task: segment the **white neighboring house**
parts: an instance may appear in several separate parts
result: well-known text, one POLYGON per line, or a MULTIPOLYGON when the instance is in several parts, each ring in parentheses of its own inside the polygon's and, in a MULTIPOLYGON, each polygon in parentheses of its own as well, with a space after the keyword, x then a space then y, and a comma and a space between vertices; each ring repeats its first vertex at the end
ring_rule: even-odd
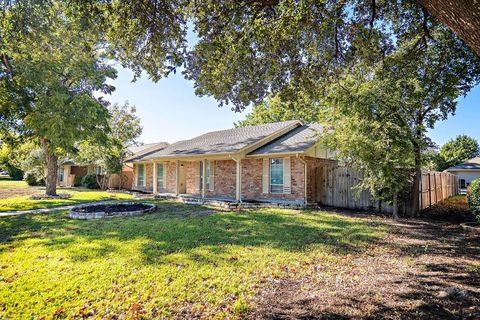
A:
POLYGON ((470 184, 474 180, 480 178, 480 157, 475 157, 457 165, 451 167, 445 170, 445 171, 459 176, 460 184, 460 189, 466 189, 470 184))

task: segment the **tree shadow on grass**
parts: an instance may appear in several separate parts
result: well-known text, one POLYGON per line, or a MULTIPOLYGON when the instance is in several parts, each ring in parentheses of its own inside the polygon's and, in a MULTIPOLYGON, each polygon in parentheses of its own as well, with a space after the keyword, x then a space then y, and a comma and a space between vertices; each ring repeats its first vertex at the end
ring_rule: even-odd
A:
POLYGON ((285 277, 257 294, 257 309, 243 318, 250 319, 329 319, 333 314, 333 318, 348 319, 480 319, 480 291, 478 287, 480 280, 480 237, 466 233, 457 225, 418 220, 383 220, 389 227, 389 235, 376 243, 383 251, 372 255, 362 255, 352 260, 346 268, 333 271, 335 275, 333 283, 322 271, 313 270, 310 276, 300 279, 285 277), (352 274, 357 277, 352 281, 352 274))
POLYGON ((72 260, 97 258, 116 250, 111 244, 111 239, 123 242, 140 239, 145 242, 140 246, 144 262, 149 264, 164 263, 167 255, 180 252, 185 253, 197 248, 207 248, 207 253, 191 252, 191 261, 210 263, 210 254, 219 255, 228 254, 228 246, 261 247, 269 247, 289 251, 302 251, 311 246, 321 246, 333 251, 352 252, 359 252, 365 244, 376 240, 376 230, 364 222, 331 215, 297 214, 279 210, 270 210, 235 212, 227 212, 203 206, 193 206, 159 201, 159 208, 157 212, 137 217, 119 218, 85 221, 68 219, 65 211, 46 214, 18 216, 0 220, 0 245, 31 238, 42 238, 41 244, 58 248, 66 249, 80 241, 97 244, 94 250, 87 254, 70 249, 72 260))

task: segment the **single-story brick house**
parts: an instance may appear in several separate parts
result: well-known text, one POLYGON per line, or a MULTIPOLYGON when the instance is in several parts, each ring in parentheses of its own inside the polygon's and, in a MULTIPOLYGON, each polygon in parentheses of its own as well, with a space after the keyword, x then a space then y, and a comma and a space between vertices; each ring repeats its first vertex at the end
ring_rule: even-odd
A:
MULTIPOLYGON (((100 175, 102 174, 101 167, 92 164, 90 165, 83 165, 75 163, 73 160, 67 160, 59 164, 57 176, 57 184, 61 187, 73 187, 79 185, 79 179, 88 174, 94 173, 100 175)), ((128 147, 129 156, 142 156, 166 147, 169 143, 163 142, 154 143, 135 146, 128 147)), ((128 163, 122 167, 122 174, 123 178, 122 185, 122 189, 132 189, 134 177, 133 171, 133 167, 131 163, 128 163)), ((119 188, 120 178, 117 174, 111 176, 108 184, 108 188, 119 188)))
POLYGON ((159 194, 208 198, 235 201, 254 201, 308 203, 315 202, 316 185, 315 176, 311 174, 318 167, 329 163, 336 165, 333 154, 319 144, 319 136, 323 128, 317 124, 304 125, 297 120, 254 126, 242 127, 206 133, 192 139, 174 143, 160 150, 140 156, 134 156, 128 160, 133 163, 135 176, 133 189, 159 194))
POLYGON ((459 177, 460 185, 460 189, 466 189, 470 185, 473 180, 480 178, 480 157, 475 157, 464 162, 446 169, 445 171, 456 175, 459 177))

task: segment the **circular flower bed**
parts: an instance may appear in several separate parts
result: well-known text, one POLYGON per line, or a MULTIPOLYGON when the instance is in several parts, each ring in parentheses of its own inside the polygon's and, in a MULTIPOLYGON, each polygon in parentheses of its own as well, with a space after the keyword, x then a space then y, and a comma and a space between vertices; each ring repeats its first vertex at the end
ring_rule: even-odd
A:
POLYGON ((94 219, 103 218, 120 217, 135 216, 143 214, 154 211, 157 207, 153 204, 145 203, 127 202, 122 203, 113 203, 91 204, 80 205, 76 206, 69 211, 69 217, 73 219, 94 219))

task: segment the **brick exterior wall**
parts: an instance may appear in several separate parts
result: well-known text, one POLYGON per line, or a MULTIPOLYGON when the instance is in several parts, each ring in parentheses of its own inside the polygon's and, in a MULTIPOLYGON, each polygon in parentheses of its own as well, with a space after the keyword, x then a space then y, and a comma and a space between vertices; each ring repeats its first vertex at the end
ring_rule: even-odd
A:
POLYGON ((165 174, 166 176, 166 180, 165 189, 163 189, 159 188, 159 192, 170 193, 175 193, 176 191, 176 162, 164 162, 164 170, 166 170, 165 174))
POLYGON ((207 191, 206 194, 208 196, 227 197, 231 198, 235 198, 236 194, 236 165, 235 161, 231 160, 216 160, 211 162, 211 166, 213 163, 214 173, 214 191, 207 191))
POLYGON ((183 163, 186 167, 186 192, 187 194, 196 195, 201 195, 201 192, 195 188, 195 164, 199 163, 198 162, 190 161, 188 161, 183 163))
MULTIPOLYGON (((307 163, 307 172, 310 176, 312 170, 322 165, 328 164, 335 165, 335 161, 328 160, 309 157, 291 157, 291 194, 262 194, 262 183, 263 163, 262 158, 254 158, 242 159, 242 199, 247 200, 270 199, 278 200, 305 201, 305 180, 304 163, 302 159, 307 163)), ((214 191, 205 191, 206 197, 222 197, 235 198, 236 192, 236 163, 232 160, 216 160, 211 162, 214 168, 214 191)), ((195 173, 195 165, 198 165, 198 161, 185 161, 184 164, 186 172, 186 193, 192 195, 200 196, 202 194, 200 190, 196 190, 195 173)), ((159 192, 175 193, 176 189, 176 162, 165 162, 166 178, 166 190, 159 189, 159 192)), ((145 171, 146 191, 153 191, 153 164, 145 164, 145 171)), ((312 183, 308 180, 314 178, 309 176, 307 179, 307 201, 313 200, 317 187, 317 183, 312 183)))
POLYGON ((261 158, 247 159, 242 159, 242 199, 245 200, 268 199, 298 201, 304 201, 305 180, 304 179, 304 165, 300 159, 291 156, 291 194, 262 194, 262 185, 263 161, 261 158))
POLYGON ((149 163, 150 164, 145 164, 145 187, 146 191, 153 191, 153 164, 149 163))
MULTIPOLYGON (((205 196, 214 197, 222 197, 235 198, 236 188, 235 190, 236 182, 236 163, 232 160, 212 160, 211 163, 213 170, 214 180, 213 178, 214 187, 213 191, 206 190, 205 196)), ((195 190, 195 166, 198 166, 198 161, 189 161, 184 164, 187 166, 186 171, 186 184, 187 194, 198 195, 203 193, 199 190, 195 190)))

